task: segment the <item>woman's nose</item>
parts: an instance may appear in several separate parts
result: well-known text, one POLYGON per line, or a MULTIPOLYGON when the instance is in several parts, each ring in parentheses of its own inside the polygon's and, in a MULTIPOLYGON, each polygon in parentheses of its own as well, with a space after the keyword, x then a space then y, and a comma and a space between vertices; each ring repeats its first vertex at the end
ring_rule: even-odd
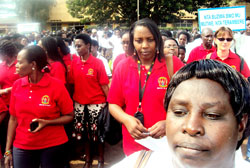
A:
POLYGON ((190 135, 191 136, 203 136, 205 133, 204 125, 203 124, 202 117, 197 116, 199 115, 195 115, 189 114, 191 115, 187 116, 184 122, 183 127, 183 133, 186 134, 190 135))

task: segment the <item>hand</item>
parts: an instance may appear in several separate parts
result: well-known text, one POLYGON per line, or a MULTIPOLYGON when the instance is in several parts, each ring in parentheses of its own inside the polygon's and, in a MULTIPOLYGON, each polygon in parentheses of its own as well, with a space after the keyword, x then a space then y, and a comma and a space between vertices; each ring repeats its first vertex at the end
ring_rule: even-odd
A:
POLYGON ((148 131, 142 124, 138 119, 132 116, 129 116, 129 117, 124 124, 131 136, 135 139, 141 139, 145 138, 150 135, 148 134, 143 134, 145 133, 149 132, 148 131))
POLYGON ((38 122, 38 127, 33 131, 32 131, 29 129, 27 130, 33 133, 35 133, 39 131, 45 127, 45 125, 46 127, 48 123, 47 120, 41 119, 33 119, 32 122, 38 122))
POLYGON ((165 120, 161 120, 163 121, 160 121, 155 124, 150 128, 148 129, 150 133, 150 136, 154 138, 162 138, 160 137, 165 136, 165 130, 166 132, 165 126, 166 128, 166 124, 165 120))
POLYGON ((6 156, 4 161, 5 167, 6 168, 13 168, 13 161, 12 154, 8 155, 7 158, 6 156))

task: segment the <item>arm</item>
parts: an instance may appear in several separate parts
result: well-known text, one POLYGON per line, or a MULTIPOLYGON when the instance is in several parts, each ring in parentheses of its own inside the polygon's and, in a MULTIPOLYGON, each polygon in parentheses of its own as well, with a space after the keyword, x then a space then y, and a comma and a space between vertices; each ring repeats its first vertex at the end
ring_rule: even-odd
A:
POLYGON ((39 131, 45 127, 47 126, 58 125, 63 125, 69 123, 73 120, 74 116, 73 110, 70 114, 64 115, 58 118, 52 120, 38 119, 33 119, 32 122, 38 122, 39 124, 37 128, 33 131, 32 132, 34 133, 39 131))
POLYGON ((107 98, 109 89, 109 85, 101 85, 101 87, 104 93, 106 98, 107 98))
POLYGON ((109 108, 110 112, 113 117, 124 125, 127 129, 131 136, 135 139, 140 139, 145 138, 149 135, 144 134, 142 134, 149 131, 143 126, 139 120, 134 117, 130 115, 129 115, 123 111, 121 107, 116 104, 109 104, 109 108))
MULTIPOLYGON (((8 122, 8 127, 7 138, 6 147, 5 151, 10 151, 12 148, 12 146, 14 139, 17 126, 18 125, 16 117, 15 117, 11 115, 10 114, 9 124, 8 122)), ((12 155, 11 154, 9 155, 5 158, 5 166, 6 168, 13 167, 12 159, 12 155)))
POLYGON ((4 94, 8 94, 12 89, 12 87, 8 87, 10 88, 0 89, 0 95, 4 94))

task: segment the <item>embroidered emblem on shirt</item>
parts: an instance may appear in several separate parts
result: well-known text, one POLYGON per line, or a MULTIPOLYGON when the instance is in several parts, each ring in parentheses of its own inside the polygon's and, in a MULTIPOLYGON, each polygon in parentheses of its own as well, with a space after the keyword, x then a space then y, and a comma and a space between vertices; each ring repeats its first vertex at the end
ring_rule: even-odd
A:
POLYGON ((236 69, 236 66, 235 65, 231 65, 232 68, 236 69))
POLYGON ((90 69, 89 67, 87 75, 93 76, 94 71, 91 67, 90 69))
POLYGON ((159 77, 158 80, 159 87, 156 89, 166 89, 168 85, 167 84, 168 82, 166 77, 159 77))
POLYGON ((50 100, 49 96, 48 95, 44 95, 41 100, 41 103, 44 105, 48 105, 50 100))

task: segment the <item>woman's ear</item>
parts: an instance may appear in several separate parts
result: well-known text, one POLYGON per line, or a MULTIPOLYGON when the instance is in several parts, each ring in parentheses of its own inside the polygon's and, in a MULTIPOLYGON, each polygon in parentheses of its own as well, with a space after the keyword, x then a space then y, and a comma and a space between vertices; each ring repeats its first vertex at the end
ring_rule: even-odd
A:
POLYGON ((243 134, 247 124, 248 119, 248 115, 246 114, 244 114, 241 120, 241 121, 238 126, 238 141, 242 139, 243 134))

